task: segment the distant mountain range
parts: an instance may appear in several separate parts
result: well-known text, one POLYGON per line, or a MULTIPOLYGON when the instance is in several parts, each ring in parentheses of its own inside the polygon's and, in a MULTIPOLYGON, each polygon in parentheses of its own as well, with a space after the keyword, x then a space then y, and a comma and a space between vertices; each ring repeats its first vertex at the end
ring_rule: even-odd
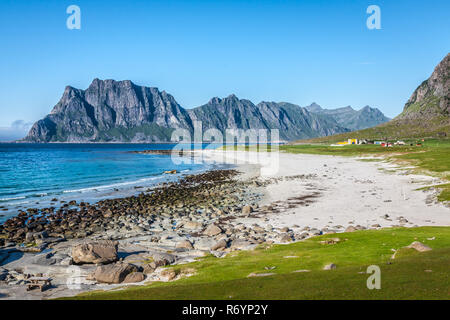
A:
POLYGON ((194 121, 202 121, 203 130, 215 128, 223 132, 227 129, 278 129, 281 140, 292 140, 326 136, 372 126, 389 120, 377 109, 366 106, 358 111, 348 107, 331 110, 323 109, 316 104, 305 107, 283 102, 262 102, 256 105, 250 101, 231 95, 223 99, 215 97, 206 104, 192 109, 183 109, 170 94, 153 87, 138 86, 128 80, 120 81, 95 79, 86 90, 77 89, 67 85, 61 98, 49 115, 34 124, 25 138, 20 141, 27 142, 72 142, 76 143, 89 142, 169 142, 173 130, 180 128, 193 132, 194 121))
POLYGON ((385 116, 379 109, 366 106, 359 110, 355 110, 350 106, 334 109, 324 109, 316 103, 314 103, 309 106, 305 108, 311 112, 323 115, 329 116, 335 120, 340 126, 347 128, 351 131, 363 129, 375 126, 382 123, 387 122, 392 119, 385 116))
MULTIPOLYGON (((308 142, 332 142, 352 138, 383 139, 398 139, 434 137, 448 137, 450 134, 450 52, 435 68, 430 77, 419 85, 405 104, 403 112, 392 120, 367 129, 346 133, 339 134, 332 136, 313 139, 308 142)), ((321 112, 315 105, 313 108, 317 112, 321 112)), ((349 125, 341 122, 336 118, 340 125, 349 125)))

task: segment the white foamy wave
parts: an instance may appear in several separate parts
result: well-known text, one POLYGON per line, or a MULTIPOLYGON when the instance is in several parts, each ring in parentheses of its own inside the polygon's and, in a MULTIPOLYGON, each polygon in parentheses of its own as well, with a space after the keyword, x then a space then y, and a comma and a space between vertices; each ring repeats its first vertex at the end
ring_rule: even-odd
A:
POLYGON ((158 177, 147 178, 139 179, 140 180, 126 182, 107 185, 92 187, 83 188, 79 189, 67 190, 63 191, 63 193, 81 193, 98 190, 105 190, 120 187, 139 184, 140 183, 144 183, 149 181, 153 181, 162 178, 162 176, 158 176, 158 177))
POLYGON ((0 198, 0 202, 12 201, 17 200, 25 199, 25 197, 21 196, 22 197, 5 198, 0 198))
POLYGON ((20 202, 16 202, 11 204, 11 206, 17 206, 22 205, 29 204, 32 202, 30 201, 22 201, 20 202))

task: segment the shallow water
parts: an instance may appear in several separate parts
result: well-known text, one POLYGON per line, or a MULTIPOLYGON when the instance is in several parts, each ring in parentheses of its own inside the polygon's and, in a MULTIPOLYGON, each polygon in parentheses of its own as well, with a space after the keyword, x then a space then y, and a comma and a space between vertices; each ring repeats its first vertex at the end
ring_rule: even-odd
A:
MULTIPOLYGON (((181 163, 174 163, 171 157, 166 155, 138 154, 129 151, 173 149, 174 144, 0 144, 0 222, 17 213, 19 209, 34 207, 39 208, 71 200, 94 202, 105 198, 125 196, 138 193, 161 182, 178 179, 181 175, 196 173, 212 168, 213 164, 199 163, 188 161, 181 163), (176 169, 178 173, 174 175, 164 175, 163 171, 176 169), (52 198, 57 198, 59 202, 52 202, 52 198)), ((203 145, 212 149, 214 146, 203 145)))

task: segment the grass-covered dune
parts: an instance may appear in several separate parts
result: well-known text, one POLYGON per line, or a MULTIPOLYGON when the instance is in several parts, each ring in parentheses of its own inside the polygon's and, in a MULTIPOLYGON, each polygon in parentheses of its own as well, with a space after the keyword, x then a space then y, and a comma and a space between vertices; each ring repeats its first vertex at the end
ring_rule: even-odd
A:
POLYGON ((157 282, 144 286, 115 291, 85 293, 72 299, 271 299, 449 299, 450 277, 450 227, 421 227, 419 228, 389 228, 378 230, 367 230, 345 233, 323 235, 295 243, 283 245, 263 245, 252 251, 234 252, 223 258, 208 256, 192 263, 173 267, 179 274, 195 272, 193 276, 185 277, 173 282, 157 282), (366 283, 369 276, 366 272, 368 265, 378 265, 381 270, 381 289, 368 289, 366 283), (421 252, 401 249, 393 260, 394 251, 409 245, 414 241, 419 241, 432 248, 432 251, 421 252), (247 277, 252 273, 273 273, 273 275, 256 277, 247 277), (323 270, 324 266, 333 262, 338 268, 332 270, 323 270), (309 270, 306 272, 294 272, 300 270, 309 270), (333 241, 325 240, 339 237, 333 241))

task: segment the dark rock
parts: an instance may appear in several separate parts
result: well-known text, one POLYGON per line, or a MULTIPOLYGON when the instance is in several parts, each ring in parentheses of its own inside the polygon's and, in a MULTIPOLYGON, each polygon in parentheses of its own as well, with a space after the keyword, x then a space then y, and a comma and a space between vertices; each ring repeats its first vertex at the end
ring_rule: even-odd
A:
POLYGON ((129 274, 133 272, 138 272, 138 268, 131 264, 122 263, 113 264, 98 266, 94 273, 90 275, 89 279, 93 279, 101 283, 106 283, 113 284, 122 283, 129 274))

